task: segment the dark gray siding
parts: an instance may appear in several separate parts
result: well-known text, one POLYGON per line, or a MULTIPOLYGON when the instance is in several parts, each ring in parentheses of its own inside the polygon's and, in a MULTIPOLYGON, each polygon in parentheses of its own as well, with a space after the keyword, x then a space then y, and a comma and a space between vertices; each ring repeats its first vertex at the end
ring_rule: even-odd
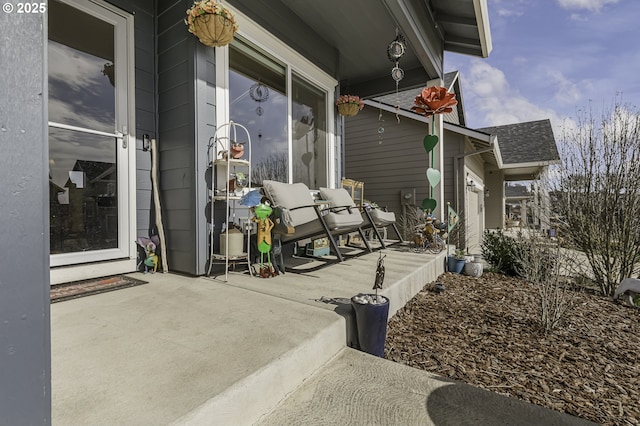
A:
POLYGON ((400 190, 406 188, 415 188, 417 204, 421 203, 422 199, 428 196, 428 183, 426 179, 425 172, 429 164, 429 159, 423 147, 423 137, 429 133, 427 124, 402 117, 399 124, 394 114, 383 111, 382 116, 383 121, 379 121, 379 110, 368 106, 356 116, 345 119, 345 177, 365 182, 364 191, 365 198, 384 206, 398 214, 402 213, 400 190), (384 127, 381 144, 378 132, 380 126, 384 127))
POLYGON ((0 13, 2 36, 0 44, 0 121, 0 181, 0 218, 0 311, 0 410, 0 423, 4 425, 49 425, 51 421, 51 397, 49 271, 48 180, 47 75, 46 70, 47 22, 44 14, 21 14, 0 13))
POLYGON ((136 197, 137 211, 136 232, 138 236, 149 236, 154 222, 152 208, 152 199, 150 174, 151 166, 150 153, 142 151, 142 136, 147 133, 151 138, 156 137, 155 88, 155 37, 154 0, 108 0, 111 4, 134 15, 135 71, 135 107, 136 165, 136 197))
POLYGON ((163 219, 167 244, 169 270, 198 275, 204 273, 207 259, 207 232, 204 212, 207 196, 204 174, 207 166, 207 144, 215 129, 215 81, 214 50, 199 43, 196 37, 189 33, 183 21, 185 13, 191 2, 165 0, 158 3, 158 137, 160 165, 161 197, 163 205, 163 219))

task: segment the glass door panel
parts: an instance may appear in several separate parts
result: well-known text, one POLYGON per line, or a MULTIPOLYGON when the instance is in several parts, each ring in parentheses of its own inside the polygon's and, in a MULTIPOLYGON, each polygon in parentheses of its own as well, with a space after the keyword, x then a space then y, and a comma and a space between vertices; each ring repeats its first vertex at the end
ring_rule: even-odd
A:
POLYGON ((49 81, 49 167, 50 189, 50 250, 52 267, 128 256, 128 164, 126 127, 128 114, 127 97, 127 31, 126 18, 99 4, 72 0, 59 1, 53 0, 49 3, 48 77, 49 81))
POLYGON ((327 187, 328 167, 327 154, 327 109, 326 92, 321 90, 297 75, 292 74, 292 149, 293 181, 305 183, 309 188, 327 187))
POLYGON ((251 151, 252 161, 252 184, 259 186, 266 179, 288 182, 288 101, 286 91, 286 67, 272 58, 237 39, 230 45, 229 54, 229 116, 231 120, 246 127, 249 131, 252 143, 251 151))
POLYGON ((49 133, 50 155, 50 227, 51 237, 50 254, 80 252, 118 248, 118 200, 116 147, 118 142, 116 138, 50 127, 49 133))

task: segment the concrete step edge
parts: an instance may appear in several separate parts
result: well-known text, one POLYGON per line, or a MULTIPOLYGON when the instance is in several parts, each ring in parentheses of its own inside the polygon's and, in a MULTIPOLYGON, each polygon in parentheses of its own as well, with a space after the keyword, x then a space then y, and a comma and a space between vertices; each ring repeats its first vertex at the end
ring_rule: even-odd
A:
POLYGON ((336 320, 330 325, 295 348, 287 352, 267 365, 235 383, 220 394, 212 398, 194 410, 175 421, 172 425, 240 425, 253 424, 266 413, 270 412, 292 393, 306 380, 345 348, 346 336, 346 326, 344 318, 336 315, 336 320))

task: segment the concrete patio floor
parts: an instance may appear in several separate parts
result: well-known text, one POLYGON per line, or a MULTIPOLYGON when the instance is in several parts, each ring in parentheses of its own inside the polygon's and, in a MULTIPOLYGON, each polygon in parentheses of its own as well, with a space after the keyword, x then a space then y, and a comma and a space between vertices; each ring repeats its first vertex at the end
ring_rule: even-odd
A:
MULTIPOLYGON (((453 416, 463 403, 466 413, 477 413, 476 419, 491 419, 492 412, 521 425, 519 416, 535 413, 550 424, 588 424, 582 420, 523 403, 502 404, 487 413, 486 401, 495 401, 495 395, 469 386, 468 398, 456 399, 449 405, 438 404, 435 412, 427 402, 442 385, 442 378, 349 349, 353 336, 348 301, 353 294, 371 291, 378 252, 364 255, 305 274, 290 273, 269 279, 253 278, 247 275, 232 273, 226 283, 206 277, 187 277, 175 274, 131 274, 136 278, 146 280, 149 284, 53 304, 51 308, 52 340, 52 416, 54 425, 156 425, 345 424, 345 418, 351 424, 464 424, 444 421, 443 413, 450 409, 453 416), (360 395, 363 382, 384 403, 368 417, 350 418, 356 391, 360 395), (319 386, 325 387, 335 380, 331 402, 335 414, 327 418, 326 399, 316 392, 319 386), (418 405, 409 410, 409 423, 397 423, 397 410, 404 410, 414 399, 418 405), (345 371, 362 371, 372 367, 379 373, 354 377, 346 381, 345 371), (422 387, 416 400, 415 384, 422 387), (370 423, 371 415, 380 422, 370 423), (497 414, 502 410, 506 417, 497 414)), ((445 255, 416 254, 397 246, 384 250, 386 273, 384 294, 391 299, 390 314, 395 313, 427 283, 434 280, 443 272, 445 255)), ((488 421, 466 424, 514 424, 488 421)))

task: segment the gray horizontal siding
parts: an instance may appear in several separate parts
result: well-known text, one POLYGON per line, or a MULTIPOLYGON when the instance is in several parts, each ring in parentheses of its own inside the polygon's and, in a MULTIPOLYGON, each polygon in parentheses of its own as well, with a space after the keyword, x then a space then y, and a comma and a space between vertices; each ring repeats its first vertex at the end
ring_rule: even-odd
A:
POLYGON ((429 129, 426 124, 401 117, 399 125, 394 114, 382 111, 382 121, 378 120, 380 111, 368 106, 356 116, 345 119, 345 177, 365 182, 364 191, 365 198, 388 208, 398 214, 402 212, 400 192, 404 188, 415 188, 417 204, 428 195, 428 184, 425 173, 430 160, 424 149, 422 142, 429 129), (380 126, 384 127, 381 140, 377 131, 380 126))
POLYGON ((157 6, 158 56, 158 77, 159 163, 163 217, 167 248, 168 263, 171 270, 195 274, 197 270, 194 259, 195 211, 194 213, 195 160, 193 120, 194 112, 193 102, 188 99, 193 92, 194 83, 193 62, 193 44, 183 22, 186 8, 184 1, 159 1, 157 6))
POLYGON ((150 153, 142 151, 142 138, 145 133, 152 138, 156 138, 155 87, 155 78, 156 72, 154 62, 155 42, 154 11, 154 2, 149 0, 108 0, 111 4, 123 10, 134 14, 134 40, 135 80, 135 100, 136 174, 136 232, 138 236, 148 236, 152 225, 151 214, 152 204, 150 172, 151 168, 150 153))

